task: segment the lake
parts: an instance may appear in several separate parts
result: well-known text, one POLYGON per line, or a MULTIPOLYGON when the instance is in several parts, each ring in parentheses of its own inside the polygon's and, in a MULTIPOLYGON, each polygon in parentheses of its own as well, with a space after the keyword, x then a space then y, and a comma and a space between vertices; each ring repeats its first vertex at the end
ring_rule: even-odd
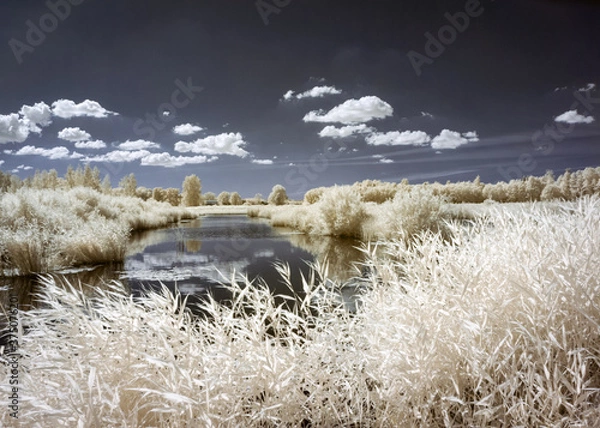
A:
MULTIPOLYGON (((120 280, 131 293, 138 296, 143 290, 152 289, 159 290, 162 283, 173 291, 177 290, 193 304, 211 294, 218 300, 227 299, 228 295, 221 284, 241 279, 245 276, 254 282, 259 277, 263 278, 275 294, 291 294, 276 270, 274 263, 284 263, 290 266, 295 292, 302 294, 301 274, 307 276, 310 268, 307 263, 327 260, 329 264, 329 276, 343 282, 358 274, 351 264, 362 260, 362 253, 355 247, 360 246, 360 241, 328 237, 303 235, 288 229, 271 227, 264 219, 250 218, 244 215, 206 216, 172 225, 166 228, 132 233, 124 263, 67 270, 53 275, 60 281, 80 282, 90 286, 90 290, 112 280, 120 280)), ((0 286, 10 286, 19 298, 21 309, 27 309, 32 303, 32 296, 37 290, 36 277, 18 277, 14 278, 0 278, 0 286)), ((340 293, 340 299, 352 309, 354 304, 354 294, 351 288, 340 293)), ((3 295, 1 301, 8 301, 8 291, 0 291, 3 295)))

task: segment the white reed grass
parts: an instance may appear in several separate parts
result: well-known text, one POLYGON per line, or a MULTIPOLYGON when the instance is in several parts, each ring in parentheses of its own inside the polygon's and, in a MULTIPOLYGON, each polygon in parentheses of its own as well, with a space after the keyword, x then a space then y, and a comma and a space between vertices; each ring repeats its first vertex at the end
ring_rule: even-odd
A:
MULTIPOLYGON (((449 242, 438 233, 424 232, 409 245, 401 240, 388 242, 366 262, 375 274, 358 312, 352 316, 335 304, 330 289, 317 285, 318 271, 303 281, 306 296, 297 297, 296 309, 285 309, 259 284, 235 283, 230 288, 234 296, 229 306, 209 300, 203 308, 207 316, 194 319, 166 289, 137 301, 121 292, 117 284, 91 298, 76 287, 58 288, 51 277, 46 278, 42 309, 21 313, 22 324, 29 330, 21 337, 20 383, 21 403, 19 421, 23 426, 419 426, 593 426, 600 418, 600 199, 590 197, 574 203, 564 203, 552 212, 537 204, 525 212, 496 211, 467 229, 451 224, 453 240, 449 242)), ((0 405, 6 409, 9 369, 4 365, 0 370, 0 405)), ((7 412, 0 412, 0 425, 13 423, 7 412)), ((289 281, 289 271, 281 265, 282 277, 289 281)))
POLYGON ((42 190, 22 188, 13 193, 0 194, 0 274, 26 274, 34 272, 47 272, 71 266, 122 260, 130 230, 156 228, 192 215, 184 210, 153 201, 143 201, 138 198, 106 195, 89 188, 80 187, 69 190, 42 190))

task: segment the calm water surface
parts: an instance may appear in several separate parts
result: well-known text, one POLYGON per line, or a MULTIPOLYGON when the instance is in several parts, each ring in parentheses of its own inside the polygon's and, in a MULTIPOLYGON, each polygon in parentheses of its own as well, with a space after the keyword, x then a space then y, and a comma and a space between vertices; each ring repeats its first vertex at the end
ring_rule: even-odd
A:
MULTIPOLYGON (((208 216, 172 225, 166 228, 135 233, 131 238, 124 263, 69 270, 53 275, 57 280, 88 285, 91 292, 110 280, 120 280, 135 296, 145 289, 160 289, 162 283, 173 291, 177 290, 192 303, 211 294, 219 300, 229 297, 221 284, 248 277, 251 281, 261 276, 275 293, 290 294, 273 265, 278 262, 288 264, 292 273, 292 282, 297 293, 302 290, 300 274, 309 274, 308 262, 328 260, 330 276, 345 281, 358 274, 350 265, 362 259, 361 252, 354 247, 360 245, 359 241, 321 237, 311 237, 280 228, 273 228, 264 220, 239 216, 208 216)), ((26 309, 33 304, 32 296, 40 290, 36 277, 0 278, 0 298, 2 302, 8 301, 9 295, 18 295, 21 309, 26 309)), ((347 290, 341 300, 350 302, 352 293, 347 290)))

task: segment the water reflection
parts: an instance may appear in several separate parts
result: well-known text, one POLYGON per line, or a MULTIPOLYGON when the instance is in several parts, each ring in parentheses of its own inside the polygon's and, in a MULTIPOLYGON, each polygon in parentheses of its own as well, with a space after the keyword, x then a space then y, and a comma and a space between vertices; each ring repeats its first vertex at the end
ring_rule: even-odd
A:
POLYGON ((288 230, 273 228, 263 220, 239 216, 209 216, 179 224, 177 227, 135 234, 132 238, 125 263, 125 269, 121 277, 127 279, 135 293, 146 287, 157 288, 163 283, 171 290, 177 289, 183 294, 190 295, 192 302, 210 293, 219 300, 226 299, 228 295, 220 284, 247 278, 252 281, 259 277, 265 280, 275 294, 290 294, 274 266, 275 261, 289 264, 295 292, 302 295, 301 274, 307 277, 310 268, 307 263, 317 260, 322 263, 327 260, 330 266, 330 276, 339 281, 347 281, 357 274, 351 263, 361 260, 362 253, 354 247, 359 245, 359 241, 301 235, 288 230))

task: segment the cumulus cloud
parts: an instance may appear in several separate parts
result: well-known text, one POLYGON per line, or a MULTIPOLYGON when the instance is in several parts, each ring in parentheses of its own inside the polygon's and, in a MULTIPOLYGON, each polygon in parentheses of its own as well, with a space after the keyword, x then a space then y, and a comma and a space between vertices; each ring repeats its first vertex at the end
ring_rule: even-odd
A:
POLYGON ((160 148, 159 144, 149 141, 139 139, 132 141, 128 140, 118 146, 119 150, 137 151, 147 149, 160 148))
POLYGON ((475 142, 479 140, 476 132, 473 131, 462 134, 458 132, 445 129, 444 128, 438 136, 434 137, 431 143, 431 147, 436 150, 451 149, 455 149, 470 142, 475 142))
POLYGON ((182 124, 178 125, 173 128, 173 132, 176 134, 185 136, 194 134, 203 130, 205 128, 203 128, 199 126, 188 123, 184 124, 182 124))
POLYGON ((366 96, 359 99, 350 99, 326 112, 321 110, 317 111, 312 111, 306 114, 303 119, 306 122, 336 122, 346 124, 355 124, 369 121, 375 119, 381 119, 393 115, 393 108, 386 102, 375 96, 366 96))
POLYGON ((76 148, 85 149, 101 149, 106 147, 106 143, 104 141, 100 140, 93 140, 91 141, 84 141, 76 142, 75 145, 76 148))
POLYGON ((29 145, 23 147, 13 154, 18 156, 29 155, 36 155, 46 157, 50 159, 65 159, 70 157, 70 152, 67 148, 63 146, 59 146, 52 148, 48 149, 36 147, 29 145))
POLYGON ((421 110, 421 115, 422 117, 426 117, 432 119, 434 118, 434 115, 428 112, 422 111, 421 110))
POLYGON ((273 160, 269 159, 254 159, 250 162, 257 164, 266 165, 271 165, 273 164, 273 160))
POLYGON ((283 95, 283 99, 286 100, 292 100, 290 99, 294 98, 294 92, 295 91, 289 90, 283 95))
POLYGON ((99 155, 91 157, 86 157, 84 160, 88 162, 109 162, 113 163, 130 162, 141 159, 151 154, 151 152, 144 150, 133 151, 121 150, 115 150, 102 155, 99 155))
POLYGON ((54 115, 64 119, 69 119, 73 117, 79 117, 84 116, 88 117, 103 118, 112 115, 117 115, 117 113, 109 111, 102 107, 98 102, 87 99, 77 105, 73 100, 64 99, 59 99, 52 104, 52 112, 54 115))
POLYGON ((49 126, 52 122, 51 118, 52 116, 52 112, 50 108, 47 104, 43 102, 39 102, 34 104, 33 106, 23 105, 19 112, 23 116, 24 120, 28 123, 32 132, 39 133, 41 132, 41 127, 49 126))
POLYGON ((386 158, 384 157, 379 160, 380 163, 389 164, 389 163, 393 163, 395 162, 391 159, 386 158))
POLYGON ((91 135, 78 127, 68 127, 58 132, 58 138, 68 141, 73 142, 77 142, 89 140, 91 137, 91 135))
POLYGON ((186 142, 180 141, 175 144, 175 150, 184 153, 189 152, 207 155, 226 155, 237 156, 243 158, 250 154, 242 148, 246 144, 241 133, 221 133, 223 134, 213 135, 190 142, 186 142))
POLYGON ((153 153, 141 158, 141 165, 146 166, 160 166, 170 168, 190 164, 200 164, 215 161, 218 157, 196 156, 173 156, 166 152, 161 153, 153 153))
POLYGON ((554 118, 555 122, 561 122, 571 124, 590 124, 596 120, 591 116, 585 116, 578 113, 577 110, 570 110, 554 118))
POLYGON ((365 133, 374 132, 373 128, 367 127, 364 123, 359 125, 351 125, 345 126, 338 128, 334 126, 330 125, 323 128, 319 133, 319 137, 342 138, 346 138, 352 135, 361 133, 365 133))
POLYGON ((19 117, 15 112, 7 115, 0 115, 0 143, 10 143, 15 142, 20 143, 26 140, 31 132, 31 128, 28 122, 19 117))
POLYGON ((477 142, 480 140, 476 131, 470 131, 462 134, 462 136, 468 140, 468 142, 477 142))
POLYGON ((426 133, 422 131, 405 131, 401 132, 397 131, 393 131, 385 133, 373 133, 367 136, 366 139, 367 144, 376 146, 381 145, 390 145, 394 146, 399 145, 413 145, 418 146, 426 144, 431 141, 431 137, 426 133))

